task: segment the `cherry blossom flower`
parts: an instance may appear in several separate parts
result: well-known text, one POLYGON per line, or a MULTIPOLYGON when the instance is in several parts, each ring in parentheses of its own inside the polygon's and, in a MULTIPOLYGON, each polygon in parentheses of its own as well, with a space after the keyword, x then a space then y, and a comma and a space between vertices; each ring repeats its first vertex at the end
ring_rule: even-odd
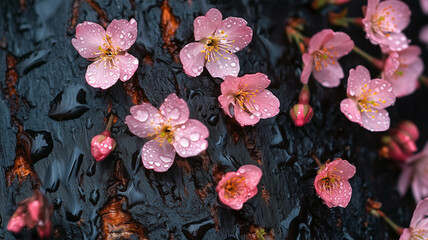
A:
POLYGON ((424 43, 428 45, 428 25, 425 26, 420 30, 419 35, 419 40, 424 43))
POLYGON ((326 205, 330 208, 339 206, 343 208, 347 206, 351 198, 352 194, 352 188, 348 180, 353 177, 356 171, 355 166, 351 165, 348 161, 338 158, 331 162, 327 162, 323 167, 325 168, 320 168, 314 182, 315 189, 318 194, 324 201, 326 205))
POLYGON ((130 131, 137 136, 142 138, 151 139, 142 147, 142 161, 146 169, 152 169, 157 172, 166 172, 173 164, 176 152, 182 157, 190 157, 195 156, 206 149, 208 145, 206 139, 209 135, 209 131, 205 125, 199 121, 194 119, 189 119, 189 110, 186 102, 182 99, 179 99, 174 92, 168 96, 158 110, 149 103, 145 103, 131 107, 130 111, 132 115, 128 115, 125 120, 130 131))
POLYGON ((390 82, 397 97, 402 97, 410 94, 414 92, 418 85, 418 80, 423 71, 424 67, 423 61, 419 56, 421 53, 421 49, 417 46, 411 46, 399 52, 393 52, 390 54, 385 62, 384 70, 382 75, 384 79, 390 82))
POLYGON ((380 2, 380 0, 368 0, 368 3, 363 21, 367 36, 372 43, 376 45, 380 45, 381 47, 390 49, 390 51, 400 51, 406 49, 408 46, 408 40, 406 36, 402 31, 404 29, 409 25, 411 12, 408 6, 403 1, 395 0, 388 0, 380 2))
POLYGON ((409 121, 403 121, 394 128, 388 131, 388 135, 382 137, 382 142, 384 146, 381 150, 380 154, 384 157, 392 159, 401 163, 406 162, 413 153, 417 151, 416 141, 419 137, 419 131, 416 125, 409 121))
POLYGON ((400 240, 424 239, 428 239, 428 218, 427 220, 428 212, 428 198, 425 198, 418 203, 414 212, 413 215, 409 228, 405 228, 401 236, 400 235, 400 240))
POLYGON ((184 70, 186 74, 192 77, 198 76, 202 73, 204 65, 213 77, 223 78, 227 75, 237 76, 240 69, 239 60, 234 53, 240 51, 250 43, 252 38, 252 30, 244 19, 235 17, 229 17, 223 20, 221 12, 217 9, 213 8, 207 12, 205 16, 199 16, 194 21, 194 30, 195 42, 187 44, 180 52, 180 59, 183 65, 184 70))
POLYGON ((47 199, 39 190, 35 190, 32 196, 26 199, 19 203, 17 209, 10 219, 8 223, 7 228, 10 232, 16 233, 20 232, 24 227, 29 228, 36 228, 40 238, 48 238, 51 234, 51 218, 53 210, 53 206, 49 204, 47 199))
POLYGON ((256 124, 261 119, 271 118, 279 113, 280 102, 270 91, 265 89, 268 87, 271 82, 265 74, 259 73, 255 74, 247 74, 242 77, 226 76, 224 81, 221 85, 221 91, 222 95, 218 96, 218 100, 225 113, 231 117, 235 117, 236 121, 242 126, 256 124))
POLYGON ((256 195, 258 191, 257 186, 262 176, 262 172, 260 168, 254 165, 244 165, 239 168, 237 172, 229 172, 225 174, 219 182, 216 188, 220 201, 224 204, 235 210, 240 210, 245 202, 249 199, 256 195))
POLYGON ((363 66, 359 65, 356 69, 351 69, 349 74, 347 92, 348 97, 342 101, 340 106, 341 110, 350 121, 358 123, 363 127, 371 131, 384 131, 390 128, 390 119, 388 113, 384 108, 394 104, 396 98, 390 83, 383 79, 375 79, 371 80, 369 71, 363 66))
POLYGON ((126 81, 130 79, 138 68, 139 60, 126 52, 134 43, 137 37, 137 23, 134 18, 129 21, 123 19, 119 20, 114 19, 109 25, 106 30, 96 23, 86 21, 77 25, 76 30, 76 38, 72 39, 72 43, 81 56, 89 60, 94 62, 88 66, 85 77, 88 84, 95 88, 107 89, 117 82, 117 80, 126 81))
POLYGON ((306 85, 312 72, 315 79, 325 87, 337 87, 340 83, 340 79, 344 77, 343 69, 338 62, 338 59, 347 54, 353 49, 354 43, 347 34, 340 32, 335 32, 330 29, 324 29, 313 36, 310 40, 308 48, 308 52, 303 54, 302 57, 304 65, 301 77, 301 82, 306 85))
POLYGON ((411 184, 413 195, 416 202, 421 200, 425 197, 428 197, 428 175, 426 174, 428 171, 428 142, 424 148, 421 152, 410 157, 403 166, 402 172, 398 181, 398 188, 399 192, 403 197, 406 192, 410 184, 411 184))
POLYGON ((428 0, 420 0, 420 4, 422 8, 423 13, 426 15, 428 14, 428 0))
POLYGON ((302 126, 310 122, 314 114, 312 108, 309 104, 310 94, 307 84, 305 84, 302 88, 302 89, 299 95, 299 100, 298 104, 294 105, 292 109, 290 109, 290 115, 293 122, 295 126, 302 126))

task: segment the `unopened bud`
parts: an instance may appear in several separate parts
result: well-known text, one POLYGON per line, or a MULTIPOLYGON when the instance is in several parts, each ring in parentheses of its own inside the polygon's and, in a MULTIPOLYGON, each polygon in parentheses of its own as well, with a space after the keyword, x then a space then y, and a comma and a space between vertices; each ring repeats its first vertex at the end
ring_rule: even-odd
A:
POLYGON ((313 111, 310 105, 306 104, 300 104, 301 103, 294 105, 294 106, 290 111, 290 115, 292 119, 295 126, 302 126, 310 122, 312 117, 313 117, 313 111))
POLYGON ((116 147, 116 143, 114 139, 110 137, 111 135, 110 131, 106 130, 107 131, 101 132, 103 133, 92 138, 91 145, 91 153, 97 162, 98 161, 105 159, 114 149, 116 147))

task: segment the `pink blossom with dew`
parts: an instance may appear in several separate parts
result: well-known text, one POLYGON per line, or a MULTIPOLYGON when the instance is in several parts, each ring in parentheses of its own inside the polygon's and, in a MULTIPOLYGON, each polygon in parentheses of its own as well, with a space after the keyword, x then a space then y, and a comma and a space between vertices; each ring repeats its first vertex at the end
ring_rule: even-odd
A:
POLYGON ((338 61, 341 57, 348 54, 354 48, 354 43, 346 33, 340 32, 335 32, 330 29, 324 29, 313 36, 310 40, 308 48, 308 52, 302 55, 303 63, 304 65, 301 76, 301 82, 307 85, 311 72, 315 79, 325 87, 337 87, 340 83, 340 79, 344 77, 343 70, 338 61))
POLYGON ((403 166, 402 172, 398 181, 398 188, 399 192, 403 197, 406 192, 410 184, 411 185, 414 198, 416 202, 421 200, 426 197, 428 197, 428 175, 426 174, 428 171, 428 142, 424 148, 421 152, 410 157, 403 166))
POLYGON ((262 172, 260 168, 254 165, 244 165, 239 168, 237 172, 229 172, 225 174, 219 182, 216 188, 220 201, 224 204, 235 210, 240 210, 245 202, 249 199, 256 195, 258 191, 257 186, 262 176, 262 172))
POLYGON ((394 52, 390 53, 385 63, 384 69, 382 75, 383 78, 391 83, 393 90, 397 97, 401 97, 409 95, 415 91, 418 85, 418 80, 424 69, 424 65, 422 59, 419 57, 421 53, 421 49, 417 46, 413 45, 399 52, 394 52))
POLYGON ((428 47, 428 25, 425 26, 420 30, 419 35, 419 40, 424 43, 427 44, 428 47))
POLYGON ((348 161, 338 158, 331 162, 327 162, 324 166, 324 168, 319 169, 316 177, 314 183, 315 189, 319 196, 323 199, 325 203, 329 208, 338 206, 343 208, 347 206, 351 198, 352 194, 352 188, 348 180, 353 177, 356 171, 355 166, 351 165, 348 161))
POLYGON ((189 110, 186 102, 182 99, 179 99, 174 92, 168 96, 158 110, 149 103, 133 106, 130 110, 131 114, 126 117, 125 122, 132 133, 139 137, 143 138, 150 139, 142 148, 142 161, 145 168, 152 169, 157 172, 166 172, 173 164, 176 152, 182 157, 190 157, 195 156, 206 149, 208 145, 206 139, 209 135, 209 131, 205 125, 199 121, 194 119, 189 119, 189 110))
POLYGON ((122 19, 118 20, 114 19, 109 25, 106 30, 96 23, 86 21, 77 25, 76 30, 76 38, 72 39, 72 43, 81 56, 89 60, 94 62, 88 66, 85 77, 88 84, 95 88, 107 89, 117 82, 117 80, 126 81, 130 79, 138 68, 139 60, 126 52, 134 43, 137 37, 137 23, 134 18, 129 21, 122 19))
POLYGON ((372 43, 388 49, 391 51, 400 51, 406 49, 409 41, 404 33, 401 31, 406 28, 410 22, 410 18, 411 12, 408 6, 403 1, 395 0, 388 0, 380 2, 380 0, 368 0, 368 4, 365 13, 365 17, 363 21, 364 26, 367 36, 372 43))
POLYGON ((111 135, 110 131, 103 131, 102 134, 96 136, 92 138, 91 145, 91 153, 93 157, 94 157, 96 161, 100 161, 104 159, 113 151, 116 146, 116 142, 111 136, 111 135))
POLYGON ((223 83, 221 85, 221 91, 222 95, 218 96, 218 100, 225 113, 231 117, 234 117, 241 126, 256 124, 261 119, 271 118, 279 113, 280 102, 270 91, 265 89, 270 85, 271 82, 265 74, 259 73, 254 74, 248 74, 241 77, 226 76, 223 83))
POLYGON ((383 79, 371 79, 369 71, 363 66, 359 65, 356 69, 351 69, 349 75, 347 87, 347 92, 348 98, 342 100, 340 106, 341 110, 350 121, 355 122, 370 131, 384 131, 390 128, 390 119, 388 113, 385 108, 395 103, 396 97, 389 82, 383 79))
POLYGON ((428 239, 428 217, 427 219, 428 213, 428 198, 426 198, 420 201, 419 201, 413 214, 413 216, 411 220, 410 227, 405 229, 400 237, 400 240, 424 239, 428 239))
POLYGON ((247 46, 251 41, 253 32, 251 28, 247 26, 247 23, 244 19, 235 17, 229 17, 223 20, 221 12, 217 9, 213 8, 207 12, 205 16, 199 16, 194 21, 194 30, 195 42, 187 44, 180 52, 180 59, 183 65, 184 70, 186 74, 192 77, 199 76, 202 72, 205 65, 212 77, 216 77, 223 78, 228 75, 237 76, 240 69, 239 60, 234 53, 238 52, 247 46))

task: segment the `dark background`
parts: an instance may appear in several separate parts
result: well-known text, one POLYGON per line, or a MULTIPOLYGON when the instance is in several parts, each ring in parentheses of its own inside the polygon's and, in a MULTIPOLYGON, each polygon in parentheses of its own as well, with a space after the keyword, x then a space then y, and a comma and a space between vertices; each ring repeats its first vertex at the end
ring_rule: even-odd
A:
MULTIPOLYGON (((244 239, 251 227, 262 227, 274 233, 276 239, 398 239, 397 235, 380 219, 375 218, 366 212, 366 198, 374 198, 384 204, 382 208, 397 224, 408 227, 415 205, 410 190, 403 199, 395 189, 400 168, 378 156, 380 133, 372 133, 347 120, 339 108, 340 101, 346 97, 346 81, 349 69, 361 64, 370 68, 373 77, 380 73, 357 55, 352 53, 341 60, 346 76, 338 88, 329 89, 310 79, 311 103, 315 113, 312 122, 301 128, 293 126, 288 111, 296 103, 300 88, 301 54, 295 44, 288 42, 284 30, 288 17, 300 17, 306 21, 304 34, 310 36, 329 26, 326 15, 331 10, 339 11, 342 7, 328 6, 318 11, 311 10, 309 0, 268 1, 246 0, 237 1, 157 0, 38 0, 2 0, 0 4, 0 64, 2 96, 0 100, 0 196, 0 239, 29 239, 37 237, 33 230, 14 236, 5 228, 19 201, 31 196, 33 188, 40 188, 54 204, 53 225, 53 239, 144 239, 143 235, 151 239, 244 239), (200 77, 190 78, 184 73, 177 54, 185 44, 193 41, 193 19, 216 6, 224 16, 244 17, 254 32, 253 41, 239 54, 241 68, 240 75, 259 72, 267 74, 272 83, 269 88, 281 101, 281 111, 276 117, 260 121, 256 126, 242 128, 233 120, 224 115, 217 102, 221 80, 212 78, 205 70, 200 77), (139 153, 145 141, 131 134, 123 122, 131 106, 147 100, 157 108, 169 94, 174 92, 187 101, 191 117, 201 121, 210 129, 209 146, 206 152, 197 157, 183 159, 176 155, 175 163, 166 174, 143 169, 139 153), (136 18, 138 25, 138 39, 129 52, 140 60, 140 65, 133 78, 125 83, 119 82, 105 91, 88 86, 83 76, 90 62, 79 56, 71 44, 76 24, 85 21, 93 21, 105 26, 112 20, 136 18), (329 208, 318 198, 312 184, 318 168, 308 154, 312 151, 323 161, 340 157, 357 166, 357 174, 350 180, 353 190, 352 198, 347 208, 329 208), (258 165, 263 171, 258 194, 247 202, 241 211, 235 211, 219 204, 215 191, 219 174, 235 170, 245 164, 258 165), (102 162, 95 162, 90 153, 90 139, 103 131, 109 110, 119 116, 111 132, 118 145, 114 152, 102 162), (17 172, 28 177, 14 177, 17 172)), ((422 148, 428 137, 428 90, 423 86, 410 96, 401 98, 389 110, 393 125, 405 118, 414 121, 422 131, 417 147, 422 148)), ((419 30, 428 20, 422 13, 417 0, 406 1, 413 11, 412 22, 405 32, 416 44, 419 30)), ((358 46, 380 58, 379 47, 371 45, 360 28, 353 26, 347 29, 333 28, 348 33, 358 46)), ((348 4, 351 16, 362 16, 361 6, 367 2, 355 0, 348 4)), ((426 46, 420 45, 426 54, 426 46)))

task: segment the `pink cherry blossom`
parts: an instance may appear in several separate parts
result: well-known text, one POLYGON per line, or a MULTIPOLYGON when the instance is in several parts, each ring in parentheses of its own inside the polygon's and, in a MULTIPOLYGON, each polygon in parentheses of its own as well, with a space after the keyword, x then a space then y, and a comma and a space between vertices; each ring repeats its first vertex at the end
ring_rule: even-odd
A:
POLYGON ((356 171, 355 166, 351 165, 348 161, 338 158, 333 161, 329 163, 326 163, 324 169, 319 170, 314 182, 315 189, 318 194, 324 201, 326 205, 330 208, 339 206, 343 208, 347 206, 351 198, 352 194, 352 188, 348 180, 353 177, 356 171))
POLYGON ((111 134, 110 131, 107 130, 102 132, 103 133, 92 138, 91 145, 91 153, 97 162, 98 161, 105 159, 114 149, 116 146, 116 142, 111 136, 110 138, 111 134))
POLYGON ((304 65, 301 76, 301 82, 307 85, 311 72, 315 79, 325 87, 337 87, 340 83, 340 79, 344 77, 343 70, 338 61, 341 57, 348 54, 354 48, 354 43, 346 33, 340 32, 335 32, 330 29, 324 29, 313 36, 310 40, 307 53, 304 53, 302 57, 304 65))
POLYGON ((205 16, 199 16, 194 21, 194 30, 195 42, 186 45, 180 52, 180 59, 183 65, 184 70, 186 74, 192 77, 198 76, 202 73, 204 65, 213 77, 223 78, 227 75, 237 76, 240 69, 239 60, 234 53, 240 51, 250 43, 252 38, 252 30, 244 19, 235 17, 229 17, 223 20, 221 12, 217 9, 213 8, 207 12, 205 16))
POLYGON ((88 68, 85 77, 88 84, 95 88, 107 89, 117 82, 117 80, 126 81, 130 79, 138 68, 139 60, 126 52, 134 43, 137 37, 137 23, 134 18, 129 21, 123 19, 119 20, 114 19, 109 25, 106 30, 96 23, 86 21, 77 25, 76 30, 76 38, 72 39, 72 43, 81 56, 93 62, 88 68))
POLYGON ((221 85, 221 91, 222 95, 218 96, 218 100, 225 113, 231 117, 235 117, 236 121, 242 126, 256 124, 261 119, 271 118, 279 113, 280 102, 270 91, 265 89, 269 86, 271 82, 265 74, 259 73, 255 74, 247 74, 242 77, 226 76, 223 83, 221 85))
POLYGON ((421 200, 425 197, 428 197, 428 175, 426 174, 428 171, 428 142, 424 148, 421 152, 410 157, 403 166, 403 169, 398 182, 398 189, 401 195, 405 194, 410 184, 411 184, 413 194, 415 201, 421 200))
POLYGON ((397 97, 402 97, 410 94, 414 92, 418 85, 418 80, 424 69, 424 65, 422 60, 419 56, 421 53, 421 49, 417 46, 409 46, 409 47, 399 52, 394 52, 390 53, 385 63, 384 71, 382 75, 384 79, 390 82, 397 97))
POLYGON ((428 15, 428 0, 420 0, 420 4, 422 8, 423 13, 426 15, 428 15))
POLYGON ((428 239, 428 217, 427 219, 428 213, 428 198, 425 198, 418 203, 414 212, 411 220, 410 227, 405 229, 400 237, 400 240, 424 239, 428 239))
POLYGON ((424 43, 427 44, 428 47, 428 25, 425 26, 420 30, 419 35, 419 40, 424 43))
POLYGON ((368 0, 368 4, 366 10, 363 22, 367 36, 374 45, 379 45, 384 48, 390 49, 390 51, 400 51, 406 49, 408 46, 408 40, 406 36, 402 31, 404 29, 409 25, 411 12, 408 6, 403 1, 395 0, 388 0, 380 2, 380 0, 368 0))
POLYGON ((369 71, 363 66, 359 65, 356 69, 351 69, 349 75, 347 89, 347 93, 348 97, 342 101, 340 106, 341 110, 350 121, 358 123, 363 127, 371 131, 384 131, 390 128, 390 119, 388 113, 385 108, 393 104, 394 104, 396 98, 390 83, 383 79, 371 79, 369 71))
POLYGON ((209 131, 205 125, 199 121, 194 119, 189 119, 189 110, 186 102, 182 99, 179 99, 174 92, 168 96, 158 110, 149 103, 145 103, 131 107, 130 112, 132 114, 127 116, 125 121, 130 131, 137 136, 142 138, 151 139, 142 147, 142 161, 145 168, 152 169, 157 172, 166 172, 173 164, 176 152, 182 157, 190 157, 195 156, 206 149, 208 145, 206 139, 209 135, 209 131))
POLYGON ((235 210, 240 210, 245 202, 249 199, 256 195, 258 191, 257 186, 262 176, 262 172, 260 168, 254 165, 244 165, 239 168, 237 172, 229 172, 225 174, 219 182, 216 188, 220 201, 224 204, 235 210))

